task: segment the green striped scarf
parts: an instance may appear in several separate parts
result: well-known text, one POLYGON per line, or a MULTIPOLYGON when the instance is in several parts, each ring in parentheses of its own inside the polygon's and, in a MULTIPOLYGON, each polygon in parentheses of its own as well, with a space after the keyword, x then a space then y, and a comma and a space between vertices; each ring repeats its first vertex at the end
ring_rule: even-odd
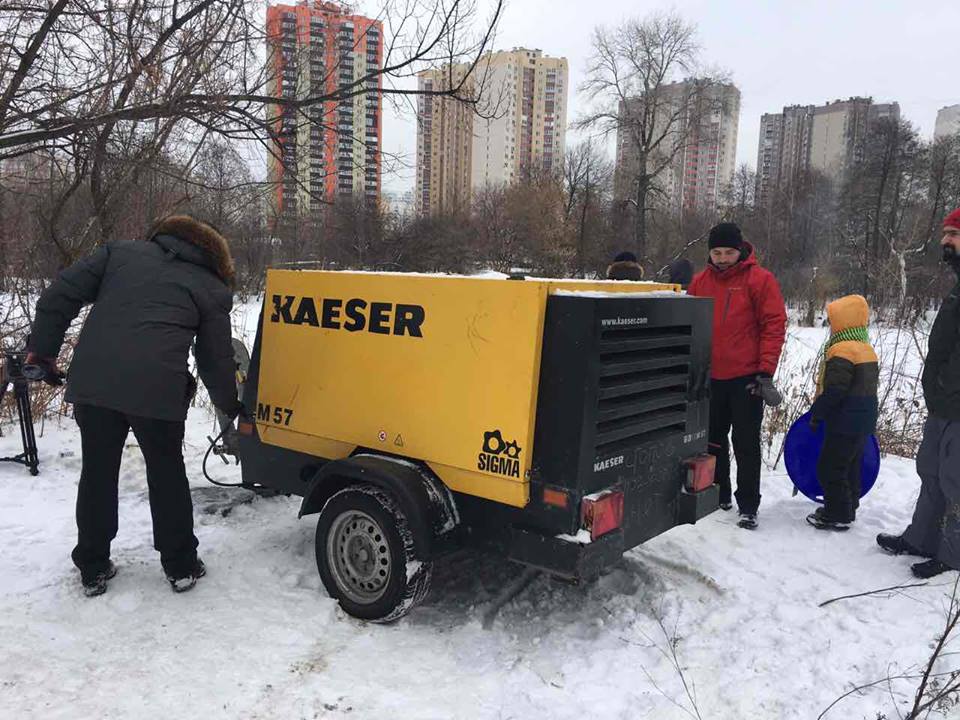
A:
POLYGON ((817 395, 822 394, 827 352, 831 347, 841 342, 850 341, 861 342, 865 344, 870 344, 868 328, 864 326, 848 328, 832 334, 824 345, 820 353, 819 367, 817 378, 817 395))

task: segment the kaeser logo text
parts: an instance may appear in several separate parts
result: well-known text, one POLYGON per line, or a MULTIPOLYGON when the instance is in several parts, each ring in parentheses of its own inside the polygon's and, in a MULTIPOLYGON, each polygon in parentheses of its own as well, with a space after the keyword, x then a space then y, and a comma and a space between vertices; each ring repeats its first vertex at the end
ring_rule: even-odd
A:
POLYGON ((421 305, 369 301, 359 298, 344 299, 336 298, 320 298, 273 295, 270 322, 294 325, 304 325, 332 330, 344 330, 348 332, 366 331, 371 333, 422 338, 426 312, 421 305))
POLYGON ((622 456, 613 457, 600 461, 594 462, 594 472, 601 472, 612 468, 624 464, 625 456, 621 455, 622 456))

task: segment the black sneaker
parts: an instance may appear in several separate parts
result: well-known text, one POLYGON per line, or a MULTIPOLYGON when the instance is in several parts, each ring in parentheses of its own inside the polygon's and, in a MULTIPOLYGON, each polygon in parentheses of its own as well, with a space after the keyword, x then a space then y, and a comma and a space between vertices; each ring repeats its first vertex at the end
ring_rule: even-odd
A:
POLYGON ((168 574, 166 577, 171 586, 172 590, 176 593, 186 592, 192 589, 196 584, 197 580, 206 574, 205 565, 198 557, 195 564, 188 574, 182 575, 174 575, 168 574))
POLYGON ((902 535, 893 535, 881 533, 877 535, 876 542, 886 552, 893 555, 900 555, 904 554, 922 557, 929 557, 929 555, 923 553, 905 541, 902 535))
POLYGON ((739 514, 738 527, 746 529, 756 529, 758 525, 756 513, 748 513, 740 512, 739 514))
POLYGON ((806 516, 806 521, 812 526, 819 530, 846 531, 850 528, 850 521, 841 521, 830 517, 822 507, 806 516))
POLYGON ((922 579, 928 579, 948 571, 952 571, 953 568, 935 559, 931 559, 924 562, 913 564, 911 568, 913 575, 922 579))
POLYGON ((719 509, 724 510, 722 511, 727 511, 731 510, 733 506, 731 502, 720 502, 719 505, 719 509))
POLYGON ((93 597, 101 595, 105 593, 108 587, 108 581, 116 575, 117 569, 113 562, 110 562, 108 566, 105 570, 96 571, 88 573, 81 571, 81 579, 85 597, 93 597))

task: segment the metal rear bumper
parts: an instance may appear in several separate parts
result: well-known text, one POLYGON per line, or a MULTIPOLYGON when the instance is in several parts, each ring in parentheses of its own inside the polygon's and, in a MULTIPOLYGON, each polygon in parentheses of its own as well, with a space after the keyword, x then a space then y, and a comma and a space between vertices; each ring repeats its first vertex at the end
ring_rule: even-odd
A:
MULTIPOLYGON (((612 531, 593 541, 582 543, 521 528, 514 527, 511 532, 507 555, 509 559, 532 567, 538 568, 565 579, 576 581, 592 579, 598 577, 602 569, 616 563, 627 549, 623 529, 612 531)), ((715 484, 697 493, 682 492, 677 498, 677 511, 676 524, 692 524, 718 509, 719 489, 715 484)))
POLYGON ((598 577, 602 569, 618 561, 625 549, 622 530, 612 531, 589 543, 580 543, 521 529, 515 527, 512 534, 508 556, 511 560, 544 570, 554 575, 573 581, 588 580, 598 577))
POLYGON ((681 492, 677 499, 677 524, 693 524, 719 508, 719 486, 714 484, 696 493, 681 492))

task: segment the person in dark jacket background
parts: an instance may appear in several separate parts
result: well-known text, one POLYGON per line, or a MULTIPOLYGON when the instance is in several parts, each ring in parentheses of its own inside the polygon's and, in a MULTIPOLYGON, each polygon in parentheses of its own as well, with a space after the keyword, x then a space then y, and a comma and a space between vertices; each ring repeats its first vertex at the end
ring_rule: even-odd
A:
POLYGON ((28 362, 45 367, 49 379, 57 377, 56 362, 67 328, 85 304, 93 304, 79 337, 70 367, 65 399, 74 405, 74 416, 80 430, 83 457, 76 512, 79 538, 72 554, 87 596, 103 594, 116 570, 110 559, 110 545, 117 532, 118 473, 125 440, 131 428, 145 458, 155 544, 163 569, 175 592, 188 591, 205 572, 193 530, 192 504, 182 453, 185 417, 195 384, 187 366, 189 347, 195 342, 196 366, 214 404, 231 418, 241 410, 236 391, 230 319, 234 270, 226 240, 214 227, 188 216, 171 216, 153 226, 146 241, 108 243, 62 272, 40 297, 28 345, 28 362))
POLYGON ((635 255, 629 251, 624 251, 615 256, 613 263, 607 268, 607 279, 639 281, 643 279, 644 272, 635 255))
POLYGON ((720 223, 711 229, 709 236, 709 266, 695 277, 687 290, 689 295, 713 298, 714 304, 712 346, 709 450, 716 458, 716 480, 720 490, 720 506, 725 510, 731 509, 729 438, 732 426, 733 446, 738 468, 736 497, 739 513, 738 526, 749 529, 756 528, 760 499, 761 449, 761 432, 765 401, 773 406, 781 401, 772 383, 785 339, 787 310, 778 284, 773 274, 758 265, 751 245, 743 239, 739 227, 733 223, 720 223))
POLYGON ((913 575, 922 578, 929 578, 950 570, 960 570, 960 209, 956 209, 945 218, 941 243, 943 259, 958 276, 958 283, 943 302, 931 330, 922 378, 924 396, 928 411, 923 437, 916 461, 921 487, 911 523, 901 536, 880 533, 876 539, 881 548, 892 554, 910 554, 928 559, 912 566, 913 575))
POLYGON ((862 296, 851 294, 826 306, 832 334, 824 350, 824 362, 818 384, 819 392, 811 410, 811 425, 815 430, 820 423, 825 423, 825 439, 818 462, 817 473, 823 491, 824 505, 805 519, 817 529, 846 531, 855 519, 861 488, 860 477, 863 452, 867 439, 875 431, 878 413, 879 363, 868 337, 869 306, 862 296))
POLYGON ((690 260, 685 258, 679 258, 670 263, 668 270, 668 274, 669 282, 681 285, 685 291, 692 281, 694 274, 694 267, 690 260))

